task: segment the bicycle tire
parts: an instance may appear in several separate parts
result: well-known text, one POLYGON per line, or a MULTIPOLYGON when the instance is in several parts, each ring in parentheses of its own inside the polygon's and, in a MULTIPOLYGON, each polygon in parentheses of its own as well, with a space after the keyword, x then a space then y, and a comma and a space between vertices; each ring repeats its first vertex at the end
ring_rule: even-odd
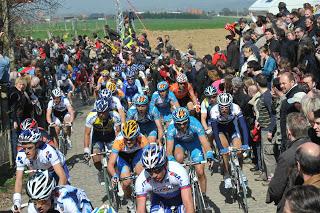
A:
POLYGON ((65 157, 67 153, 66 148, 67 150, 66 143, 66 142, 63 136, 60 135, 58 139, 60 153, 61 152, 65 157))
POLYGON ((106 167, 103 167, 103 171, 105 183, 106 195, 107 199, 107 203, 111 206, 116 210, 116 213, 119 210, 120 206, 120 199, 117 194, 117 192, 112 185, 111 179, 106 167))
POLYGON ((242 171, 241 168, 238 168, 237 174, 238 172, 239 188, 239 199, 240 197, 239 203, 244 212, 244 213, 248 213, 248 209, 247 196, 247 188, 244 182, 243 177, 242 171))
POLYGON ((199 184, 198 182, 194 182, 193 185, 194 185, 193 190, 193 196, 195 196, 195 202, 196 200, 195 207, 195 212, 200 213, 204 213, 206 212, 206 208, 204 203, 202 195, 199 184))

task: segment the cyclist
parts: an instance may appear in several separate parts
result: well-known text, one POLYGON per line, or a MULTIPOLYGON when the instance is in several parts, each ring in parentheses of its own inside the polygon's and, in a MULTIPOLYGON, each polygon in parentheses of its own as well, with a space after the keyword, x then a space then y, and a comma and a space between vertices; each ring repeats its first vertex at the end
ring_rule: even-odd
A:
POLYGON ((106 85, 109 79, 109 72, 108 70, 104 70, 100 72, 100 76, 101 75, 98 80, 97 82, 96 91, 97 92, 102 89, 105 89, 106 87, 106 85))
POLYGON ((146 147, 145 148, 142 155, 142 163, 145 169, 141 172, 136 181, 135 186, 135 192, 137 196, 137 212, 141 213, 146 211, 146 206, 147 194, 151 192, 151 207, 150 212, 164 212, 168 213, 172 212, 171 207, 174 206, 178 210, 175 212, 194 212, 194 208, 193 203, 189 177, 185 168, 180 164, 176 162, 167 160, 166 154, 164 148, 153 144, 146 147))
POLYGON ((31 118, 27 118, 20 124, 20 128, 23 132, 23 130, 34 129, 38 129, 40 131, 41 135, 41 140, 42 142, 50 145, 56 148, 58 148, 59 147, 55 147, 55 144, 51 137, 46 130, 41 127, 39 127, 37 121, 35 119, 31 118))
MULTIPOLYGON (((112 146, 112 152, 109 158, 108 163, 108 171, 112 178, 113 183, 115 184, 119 181, 119 177, 126 177, 130 176, 131 172, 135 172, 135 174, 139 175, 143 169, 142 165, 141 160, 143 149, 148 143, 148 139, 143 135, 140 132, 139 126, 137 122, 133 120, 128 120, 122 127, 121 132, 115 140, 112 146)), ((122 187, 124 192, 124 196, 128 201, 127 209, 131 210, 134 208, 133 203, 131 196, 131 191, 130 186, 133 182, 130 180, 126 180, 122 182, 122 187)))
MULTIPOLYGON (((105 144, 110 148, 113 141, 120 131, 121 121, 119 114, 115 111, 111 111, 110 104, 107 100, 103 99, 98 99, 95 104, 96 106, 96 110, 89 113, 86 119, 84 139, 84 155, 85 159, 89 160, 89 156, 91 152, 94 153, 99 153, 104 150, 105 144), (91 140, 91 150, 90 147, 90 138, 91 140)), ((101 160, 101 156, 94 156, 93 159, 94 165, 98 172, 98 177, 99 181, 102 185, 104 184, 103 179, 103 173, 101 160)))
POLYGON ((21 144, 22 148, 18 153, 16 157, 16 177, 14 193, 13 198, 13 204, 18 207, 18 211, 20 209, 22 198, 21 200, 21 195, 23 182, 24 170, 26 166, 30 170, 44 169, 48 169, 49 171, 57 181, 59 185, 63 185, 67 184, 68 180, 69 174, 67 167, 65 163, 65 159, 62 153, 50 146, 42 142, 41 141, 41 133, 36 129, 29 129, 21 132, 17 141, 21 144))
POLYGON ((110 73, 110 78, 109 82, 111 82, 115 84, 117 88, 118 89, 122 89, 123 87, 123 83, 119 78, 119 73, 115 71, 114 71, 110 73))
POLYGON ((213 136, 212 132, 210 116, 210 112, 212 108, 216 103, 217 94, 218 94, 216 87, 210 86, 206 88, 204 92, 205 98, 202 102, 201 105, 201 123, 205 131, 207 136, 210 143, 213 143, 213 136))
POLYGON ((105 94, 107 93, 111 93, 111 105, 113 110, 118 110, 116 111, 120 114, 122 123, 126 122, 125 121, 125 115, 124 108, 121 103, 120 98, 120 96, 125 97, 121 89, 117 90, 116 86, 114 83, 110 82, 108 82, 105 91, 101 91, 101 95, 105 97, 106 98, 110 97, 110 94, 105 94))
POLYGON ((124 94, 129 106, 130 107, 136 94, 143 94, 143 92, 141 84, 139 80, 137 79, 136 78, 136 73, 134 70, 130 70, 130 68, 126 74, 126 81, 124 82, 123 89, 124 94))
POLYGON ((179 102, 180 106, 186 107, 190 110, 188 111, 194 111, 192 110, 196 109, 196 112, 200 112, 200 106, 194 92, 192 85, 189 82, 188 84, 188 79, 186 75, 183 73, 179 73, 177 76, 176 81, 178 81, 170 86, 170 90, 174 93, 179 102))
MULTIPOLYGON (((46 118, 46 119, 50 126, 54 127, 55 129, 56 135, 59 135, 60 131, 60 127, 62 123, 66 125, 67 125, 66 131, 68 144, 68 147, 71 148, 71 139, 70 141, 71 133, 71 126, 74 119, 74 110, 69 101, 66 97, 63 96, 63 93, 60 88, 57 88, 52 91, 52 100, 49 101, 47 109, 46 118)), ((56 137, 54 139, 56 147, 59 147, 56 137)))
POLYGON ((72 94, 75 90, 75 87, 72 82, 71 79, 68 78, 66 74, 62 74, 61 77, 61 79, 57 81, 57 87, 58 87, 62 90, 64 94, 66 94, 72 106, 72 94))
MULTIPOLYGON (((217 104, 212 108, 210 113, 210 117, 212 121, 212 129, 215 141, 221 155, 223 155, 224 167, 224 180, 225 188, 231 188, 232 186, 231 180, 228 168, 228 156, 226 155, 229 151, 228 146, 234 146, 240 149, 247 150, 249 149, 248 142, 248 130, 247 125, 240 108, 238 105, 233 103, 233 99, 230 93, 220 93, 217 98, 217 104), (241 134, 243 137, 243 146, 241 140, 241 134), (231 139, 231 144, 228 143, 231 139), (241 127, 241 133, 239 127, 241 127), (229 140, 227 138, 228 135, 229 140)), ((241 162, 242 155, 239 155, 240 161, 241 162)))
MULTIPOLYGON (((167 155, 169 160, 176 160, 180 163, 183 163, 184 158, 186 149, 190 153, 190 157, 193 162, 199 162, 204 161, 204 155, 202 150, 206 151, 206 158, 211 164, 214 159, 213 152, 208 141, 203 128, 198 120, 194 117, 189 115, 189 111, 184 107, 180 107, 176 109, 172 112, 173 119, 173 123, 169 124, 167 135, 167 155)), ((199 179, 200 187, 204 198, 207 198, 205 194, 206 192, 206 178, 204 170, 204 164, 195 165, 196 172, 199 179)))
POLYGON ((127 120, 136 120, 138 123, 142 134, 148 137, 148 142, 156 142, 158 137, 158 144, 161 144, 161 140, 163 136, 163 130, 160 118, 160 114, 157 108, 156 107, 152 108, 148 107, 149 102, 148 97, 145 95, 138 95, 135 99, 135 105, 131 107, 128 111, 127 116, 127 120))
POLYGON ((151 99, 150 106, 151 109, 155 107, 157 107, 157 108, 160 113, 162 119, 166 126, 167 128, 172 119, 172 115, 171 110, 172 108, 176 108, 180 106, 177 99, 173 93, 174 92, 169 91, 169 86, 167 82, 166 81, 162 81, 157 84, 157 91, 154 92, 151 99))
POLYGON ((56 186, 56 179, 52 178, 48 171, 44 170, 45 171, 37 171, 34 175, 30 177, 26 185, 26 191, 31 201, 28 206, 28 213, 42 213, 53 212, 76 213, 91 213, 93 209, 91 203, 86 194, 83 190, 69 185, 56 186))

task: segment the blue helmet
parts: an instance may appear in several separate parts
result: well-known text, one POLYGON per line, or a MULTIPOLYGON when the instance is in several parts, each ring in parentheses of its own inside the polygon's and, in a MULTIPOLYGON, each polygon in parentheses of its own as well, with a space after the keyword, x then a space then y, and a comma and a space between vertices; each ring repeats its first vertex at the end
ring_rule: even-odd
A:
POLYGON ((117 65, 113 67, 113 70, 120 73, 121 71, 122 73, 122 69, 120 65, 117 65))
POLYGON ((130 68, 128 68, 126 74, 126 78, 134 78, 136 74, 136 72, 130 68))
POLYGON ((149 101, 148 98, 148 96, 141 94, 139 94, 135 99, 135 105, 147 105, 149 101))
POLYGON ((158 83, 157 86, 157 90, 160 91, 164 91, 168 89, 169 87, 168 83, 166 81, 162 81, 158 83))
POLYGON ((31 143, 36 143, 40 141, 41 139, 41 134, 39 130, 40 129, 34 128, 36 129, 27 129, 22 131, 19 136, 18 141, 18 142, 22 144, 31 143))
POLYGON ((166 154, 164 148, 159 146, 156 144, 150 144, 144 148, 142 156, 142 163, 145 169, 148 170, 157 169, 161 168, 166 164, 167 160, 166 154))
POLYGON ((96 111, 99 112, 104 112, 108 110, 109 110, 109 106, 110 106, 109 102, 105 99, 98 99, 95 104, 96 108, 96 111))
POLYGON ((145 66, 143 64, 139 64, 137 68, 139 71, 144 71, 145 70, 145 66))
POLYGON ((175 109, 172 113, 173 121, 176 122, 181 122, 185 121, 189 119, 189 113, 188 109, 187 109, 184 107, 179 107, 175 109))
POLYGON ((104 90, 100 90, 98 95, 99 99, 103 99, 110 100, 112 97, 112 93, 111 91, 107 89, 102 89, 104 90))

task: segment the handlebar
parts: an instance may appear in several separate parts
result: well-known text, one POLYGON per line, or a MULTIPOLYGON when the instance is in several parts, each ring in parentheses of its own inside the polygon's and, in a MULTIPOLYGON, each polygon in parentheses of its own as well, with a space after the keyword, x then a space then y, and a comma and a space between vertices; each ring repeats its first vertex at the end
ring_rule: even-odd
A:
POLYGON ((192 166, 201 164, 205 164, 209 162, 207 160, 203 160, 205 161, 197 162, 188 161, 185 163, 181 165, 183 166, 192 166))
POLYGON ((123 178, 119 178, 119 181, 131 180, 135 180, 138 176, 134 174, 131 175, 123 178))
POLYGON ((90 157, 102 155, 109 155, 113 152, 110 150, 107 151, 98 153, 96 153, 90 154, 90 157))

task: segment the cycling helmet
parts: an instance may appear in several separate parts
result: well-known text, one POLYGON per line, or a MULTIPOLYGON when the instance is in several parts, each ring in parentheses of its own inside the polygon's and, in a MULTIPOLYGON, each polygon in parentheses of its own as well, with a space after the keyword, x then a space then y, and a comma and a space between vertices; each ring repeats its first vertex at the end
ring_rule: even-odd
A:
POLYGON ((134 78, 136 74, 134 70, 130 69, 129 68, 126 74, 126 78, 134 78))
POLYGON ((101 73, 101 76, 106 77, 109 75, 109 71, 108 70, 105 70, 101 71, 100 75, 101 73))
POLYGON ((139 65, 138 65, 137 69, 140 71, 144 71, 145 70, 145 66, 141 64, 139 65))
POLYGON ((108 89, 113 95, 116 91, 116 84, 112 83, 113 82, 108 82, 106 86, 107 91, 108 89))
POLYGON ((58 97, 62 97, 63 95, 63 93, 60 88, 54 88, 56 89, 52 90, 52 96, 53 98, 58 97))
POLYGON ((118 66, 114 66, 113 69, 114 71, 118 72, 122 72, 122 69, 120 65, 116 65, 118 66))
POLYGON ((30 118, 26 118, 20 125, 20 129, 23 130, 32 129, 36 127, 37 125, 37 121, 34 119, 30 118))
POLYGON ((176 79, 177 82, 180 83, 184 83, 188 82, 187 76, 185 74, 181 73, 179 74, 178 75, 176 79))
POLYGON ((33 143, 37 143, 41 138, 41 134, 38 129, 26 129, 28 130, 23 130, 20 134, 18 140, 18 142, 22 144, 33 143))
POLYGON ((99 97, 99 99, 103 99, 110 100, 112 97, 112 92, 107 89, 102 89, 104 90, 100 90, 98 95, 99 97))
POLYGON ((148 98, 148 96, 141 94, 139 95, 135 98, 135 105, 147 105, 149 101, 148 98))
POLYGON ((116 80, 117 80, 119 76, 118 77, 118 73, 114 72, 110 72, 110 78, 116 80))
POLYGON ((232 102, 233 102, 233 98, 232 98, 231 94, 227 93, 222 93, 218 95, 217 100, 218 106, 231 106, 232 102))
POLYGON ((208 97, 209 95, 209 97, 212 96, 217 95, 217 89, 214 87, 212 86, 210 86, 206 88, 204 92, 204 95, 208 97))
POLYGON ((186 108, 182 107, 179 107, 175 109, 172 113, 172 115, 174 122, 181 122, 185 121, 189 119, 189 112, 186 108))
POLYGON ((56 186, 56 182, 54 178, 50 176, 50 175, 47 169, 43 171, 37 171, 34 175, 30 177, 26 185, 26 191, 29 197, 33 200, 42 200, 47 199, 51 196, 52 192, 56 186))
POLYGON ((133 139, 137 137, 140 133, 140 129, 138 123, 134 120, 130 120, 126 121, 124 125, 122 127, 121 132, 124 137, 124 138, 129 139, 133 139))
POLYGON ((67 80, 67 75, 66 74, 62 74, 61 77, 62 82, 63 81, 67 80))
POLYGON ((169 87, 168 83, 166 81, 162 81, 158 83, 157 86, 157 90, 160 91, 164 91, 168 89, 169 87))
POLYGON ((142 156, 142 163, 145 169, 149 170, 162 168, 166 163, 167 161, 166 154, 164 148, 159 146, 156 144, 151 144, 147 146, 144 149, 142 156))
POLYGON ((98 113, 107 111, 109 108, 109 102, 107 100, 103 99, 98 99, 95 104, 96 108, 96 110, 98 113))

